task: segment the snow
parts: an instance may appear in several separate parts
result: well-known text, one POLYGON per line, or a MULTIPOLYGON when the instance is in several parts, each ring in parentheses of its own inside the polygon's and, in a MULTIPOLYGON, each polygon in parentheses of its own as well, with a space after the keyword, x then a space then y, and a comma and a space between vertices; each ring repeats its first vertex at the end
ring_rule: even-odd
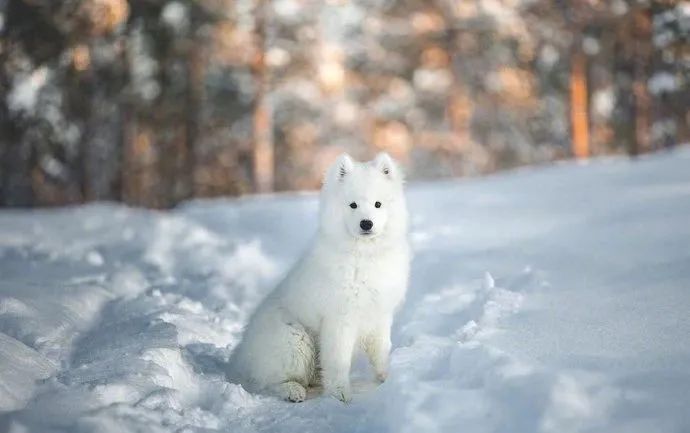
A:
POLYGON ((666 92, 672 92, 678 89, 678 83, 676 77, 672 74, 668 72, 663 71, 655 73, 649 80, 648 83, 648 87, 651 92, 656 95, 666 92))
POLYGON ((161 13, 161 18, 163 22, 175 30, 183 31, 187 29, 189 25, 189 20, 187 7, 183 4, 177 1, 173 1, 165 5, 161 13))
POLYGON ((7 96, 7 103, 11 111, 18 112, 23 111, 33 113, 35 110, 39 92, 50 78, 50 72, 47 67, 40 67, 29 74, 15 78, 12 89, 7 96))
POLYGON ((600 43, 596 38, 589 36, 585 36, 582 42, 582 46, 584 53, 588 55, 593 56, 599 53, 601 49, 600 43))
POLYGON ((605 88, 594 90, 592 97, 592 110, 594 115, 600 119, 610 119, 613 114, 616 107, 617 96, 612 85, 605 88))
POLYGON ((359 359, 353 372, 356 393, 350 405, 317 395, 303 404, 290 404, 270 397, 254 396, 222 378, 224 365, 251 310, 297 258, 315 229, 317 204, 313 193, 187 203, 172 212, 145 211, 107 203, 50 210, 0 210, 0 410, 0 430, 12 432, 230 431, 235 432, 457 432, 681 432, 690 429, 687 392, 690 387, 690 224, 690 149, 681 148, 673 152, 630 160, 619 158, 526 169, 475 180, 415 183, 408 187, 415 255, 408 298, 394 325, 390 376, 380 387, 373 384, 365 362, 359 359))

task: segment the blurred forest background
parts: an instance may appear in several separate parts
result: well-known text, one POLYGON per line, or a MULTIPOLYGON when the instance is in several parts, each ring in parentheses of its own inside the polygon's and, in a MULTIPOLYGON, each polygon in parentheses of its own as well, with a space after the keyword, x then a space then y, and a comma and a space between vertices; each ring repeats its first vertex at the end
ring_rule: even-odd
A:
POLYGON ((620 153, 635 155, 690 140, 690 1, 586 0, 117 0, 0 0, 0 206, 57 205, 95 200, 120 200, 134 205, 167 208, 187 198, 317 188, 326 165, 342 150, 364 159, 383 149, 402 161, 411 179, 482 174, 505 168, 565 158, 620 153))

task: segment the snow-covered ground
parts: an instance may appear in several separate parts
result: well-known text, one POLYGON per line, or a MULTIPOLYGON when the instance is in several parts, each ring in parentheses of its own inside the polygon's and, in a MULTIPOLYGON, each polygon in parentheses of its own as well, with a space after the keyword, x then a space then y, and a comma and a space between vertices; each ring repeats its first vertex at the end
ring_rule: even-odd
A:
POLYGON ((391 373, 387 382, 375 388, 363 361, 354 370, 357 393, 349 406, 321 396, 298 405, 267 397, 253 396, 222 378, 223 366, 252 308, 296 259, 315 230, 317 202, 314 194, 192 202, 172 212, 143 211, 110 204, 41 211, 0 210, 0 410, 0 431, 25 432, 77 431, 82 432, 156 431, 299 432, 688 432, 690 428, 690 153, 687 148, 630 162, 622 158, 582 164, 562 164, 471 180, 409 185, 409 207, 414 220, 411 238, 415 252, 409 298, 395 321, 391 373))

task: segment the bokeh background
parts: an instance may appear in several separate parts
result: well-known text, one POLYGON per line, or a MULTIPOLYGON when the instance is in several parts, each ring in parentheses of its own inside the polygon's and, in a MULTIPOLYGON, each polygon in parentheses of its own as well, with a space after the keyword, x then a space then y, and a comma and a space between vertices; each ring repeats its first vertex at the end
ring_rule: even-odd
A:
POLYGON ((362 160, 384 149, 402 162, 410 179, 478 175, 512 167, 574 157, 583 158, 609 154, 635 155, 688 142, 690 133, 690 1, 585 0, 235 0, 0 0, 0 206, 62 205, 97 200, 112 200, 162 209, 189 198, 317 188, 324 168, 343 150, 362 160))

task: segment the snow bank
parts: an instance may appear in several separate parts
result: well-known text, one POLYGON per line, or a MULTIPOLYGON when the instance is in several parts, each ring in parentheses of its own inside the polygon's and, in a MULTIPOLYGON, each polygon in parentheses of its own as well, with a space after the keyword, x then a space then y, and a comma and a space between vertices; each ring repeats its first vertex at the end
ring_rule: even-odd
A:
POLYGON ((21 432, 221 431, 442 432, 537 432, 634 431, 682 432, 690 429, 690 415, 684 402, 690 385, 690 247, 690 153, 687 149, 634 161, 612 159, 583 165, 567 164, 514 172, 478 180, 410 185, 409 196, 415 257, 408 299, 394 326, 394 343, 389 380, 377 388, 361 358, 353 371, 356 395, 350 406, 319 396, 298 405, 249 394, 224 380, 223 367, 252 308, 298 257, 316 227, 316 203, 314 195, 281 196, 223 201, 194 201, 166 214, 106 204, 42 211, 0 211, 0 411, 0 431, 21 432))

